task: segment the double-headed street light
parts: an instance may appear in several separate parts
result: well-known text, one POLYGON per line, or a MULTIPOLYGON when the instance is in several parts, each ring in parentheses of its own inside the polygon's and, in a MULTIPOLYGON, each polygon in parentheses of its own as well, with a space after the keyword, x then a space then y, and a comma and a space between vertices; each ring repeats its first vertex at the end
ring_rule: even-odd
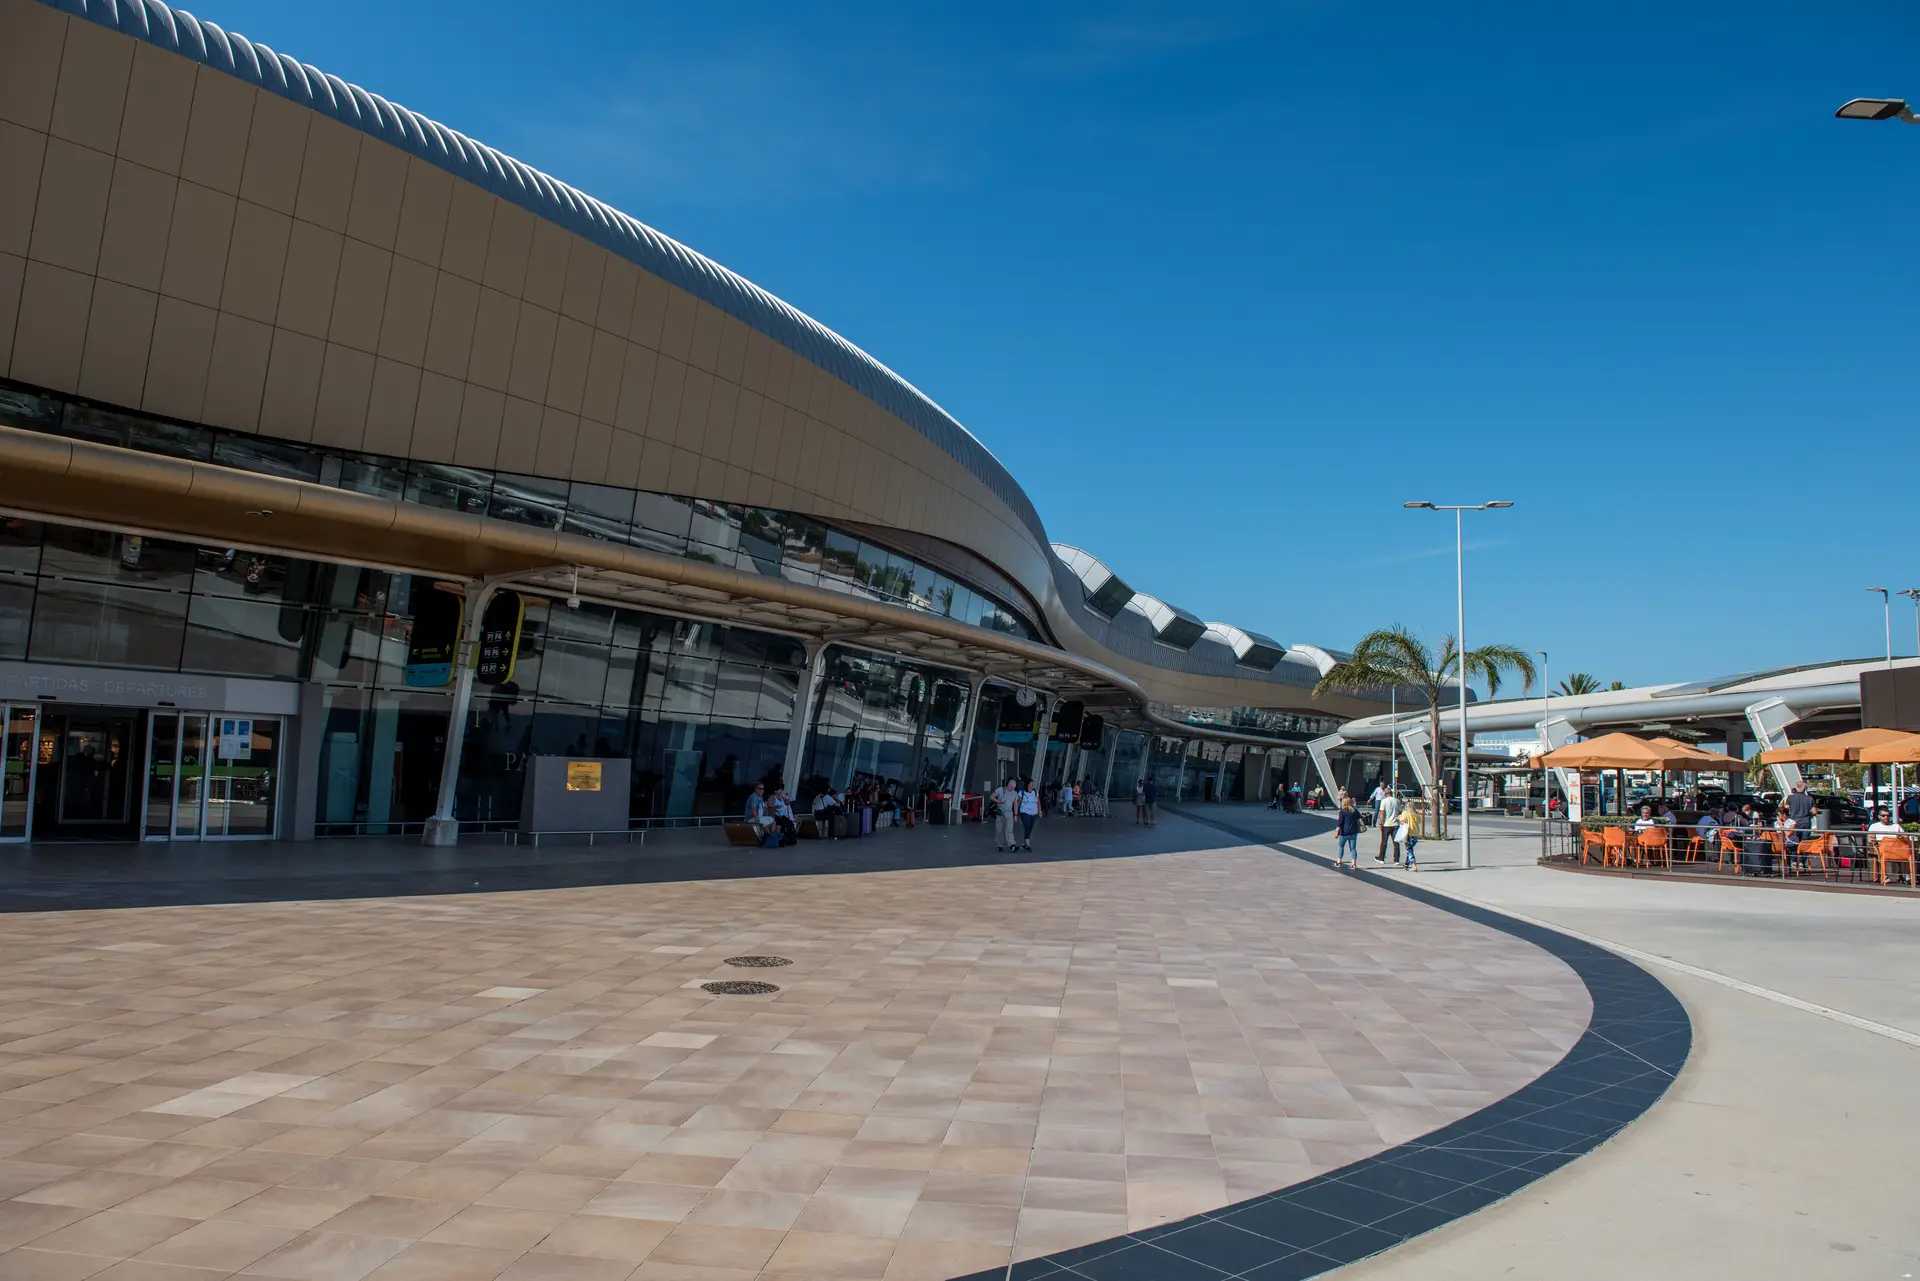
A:
POLYGON ((1883 598, 1883 622, 1885 633, 1886 655, 1886 665, 1889 671, 1892 667, 1891 635, 1890 626, 1890 598, 1889 589, 1882 587, 1869 587, 1865 589, 1870 593, 1879 593, 1883 598))
MULTIPOLYGON (((1459 679, 1460 777, 1462 799, 1461 831, 1462 835, 1462 868, 1471 868, 1470 819, 1469 736, 1467 718, 1467 680, 1466 661, 1467 649, 1464 632, 1464 567, 1462 533, 1462 512, 1511 508, 1512 501, 1492 501, 1470 505, 1450 505, 1421 501, 1410 501, 1402 505, 1408 509, 1454 512, 1456 519, 1457 632, 1459 679)), ((1438 770, 1440 745, 1434 743, 1436 774, 1438 770)), ((1444 784, 1440 788, 1440 808, 1445 809, 1444 784)))
POLYGON ((1857 98, 1848 101, 1835 111, 1835 117, 1841 119, 1875 121, 1894 119, 1910 124, 1920 124, 1920 118, 1916 116, 1906 100, 1889 98, 1857 98))

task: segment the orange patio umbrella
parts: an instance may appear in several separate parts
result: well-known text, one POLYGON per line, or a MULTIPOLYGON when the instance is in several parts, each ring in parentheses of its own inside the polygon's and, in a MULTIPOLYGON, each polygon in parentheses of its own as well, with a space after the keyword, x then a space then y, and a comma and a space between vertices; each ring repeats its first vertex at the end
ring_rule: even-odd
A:
POLYGON ((1654 743, 1683 753, 1699 763, 1676 767, 1694 772, 1719 772, 1731 770, 1743 771, 1747 763, 1744 759, 1706 750, 1698 746, 1662 736, 1649 740, 1654 743))
POLYGON ((1885 742, 1879 745, 1860 749, 1857 758, 1863 764, 1920 764, 1920 734, 1900 733, 1896 731, 1877 731, 1879 732, 1898 735, 1897 739, 1885 742))
MULTIPOLYGON (((1906 740, 1920 741, 1920 736, 1883 728, 1865 728, 1762 752, 1758 758, 1764 765, 1868 761, 1862 752, 1897 745, 1906 740)), ((1893 758, 1882 756, 1873 759, 1881 763, 1910 760, 1906 757, 1893 758)))
POLYGON ((1678 770, 1698 770, 1710 767, 1701 762, 1710 754, 1679 744, 1667 745, 1621 732, 1615 732, 1581 742, 1569 744, 1533 758, 1534 767, 1586 769, 1678 770))

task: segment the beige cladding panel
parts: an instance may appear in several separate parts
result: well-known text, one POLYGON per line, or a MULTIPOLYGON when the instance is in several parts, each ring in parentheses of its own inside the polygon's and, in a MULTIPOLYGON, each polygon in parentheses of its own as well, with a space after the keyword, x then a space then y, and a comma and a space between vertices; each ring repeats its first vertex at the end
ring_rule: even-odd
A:
MULTIPOLYGON (((908 528, 968 546, 1046 594, 1047 566, 1036 539, 988 488, 888 412, 762 333, 607 251, 387 144, 225 75, 23 0, 0 2, 0 159, 17 178, 1 191, 0 260, 0 362, 14 378, 220 426, 391 454, 782 506, 908 528)), ((1142 667, 1139 679, 1165 681, 1169 673, 1142 667)))

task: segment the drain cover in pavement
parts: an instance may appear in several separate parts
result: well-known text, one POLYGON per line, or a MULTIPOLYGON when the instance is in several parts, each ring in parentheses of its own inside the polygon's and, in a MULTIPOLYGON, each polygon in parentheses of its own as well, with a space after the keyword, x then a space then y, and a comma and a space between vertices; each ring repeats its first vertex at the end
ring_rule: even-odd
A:
POLYGON ((758 995, 774 993, 780 990, 776 985, 757 981, 745 981, 728 980, 703 983, 701 987, 707 992, 718 995, 758 995))
POLYGON ((793 963, 787 958, 767 955, 748 955, 727 958, 725 963, 730 966, 745 968, 771 968, 789 965, 793 963))

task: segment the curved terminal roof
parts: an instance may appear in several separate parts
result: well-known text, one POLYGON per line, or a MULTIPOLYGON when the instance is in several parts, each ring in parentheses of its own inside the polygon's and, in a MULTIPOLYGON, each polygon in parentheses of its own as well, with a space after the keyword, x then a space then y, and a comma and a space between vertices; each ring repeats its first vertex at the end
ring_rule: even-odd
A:
POLYGON ((1220 622, 1208 622, 1205 635, 1226 645, 1233 650, 1237 662, 1264 671, 1270 671, 1285 657, 1286 647, 1269 637, 1220 622))
POLYGON ((674 284, 836 376, 927 438, 999 498, 1039 543, 1052 547, 1058 565, 1077 579, 1093 615, 1087 630, 1101 642, 1154 665, 1221 675, 1259 671, 1291 685, 1311 685, 1306 658, 1324 652, 1308 646, 1291 655, 1280 643, 1226 624, 1207 624, 1191 613, 1134 590, 1094 556, 1066 544, 1050 544, 1036 509, 1007 468, 969 431, 923 392, 849 341, 794 307, 681 243, 547 174, 384 98, 157 0, 39 0, 44 4, 235 77, 382 141, 543 218, 674 284), (1152 628, 1152 639, 1129 634, 1128 617, 1143 617, 1152 628))
POLYGON ((1153 627, 1156 637, 1160 642, 1183 650, 1190 649, 1206 634, 1206 624, 1191 612, 1168 604, 1146 593, 1136 592, 1125 607, 1146 617, 1153 627))
POLYGON ((1036 509, 1004 465, 971 433, 923 392, 845 338, 780 299, 679 242, 563 182, 389 100, 157 0, 41 0, 50 6, 232 75, 392 145, 582 237, 664 279, 784 345, 867 396, 934 443, 1005 502, 1042 545, 1048 541, 1036 509))
POLYGON ((1065 544, 1053 543, 1052 550, 1080 581, 1085 590, 1087 606, 1111 621, 1131 600, 1135 592, 1102 562, 1084 550, 1065 544))

